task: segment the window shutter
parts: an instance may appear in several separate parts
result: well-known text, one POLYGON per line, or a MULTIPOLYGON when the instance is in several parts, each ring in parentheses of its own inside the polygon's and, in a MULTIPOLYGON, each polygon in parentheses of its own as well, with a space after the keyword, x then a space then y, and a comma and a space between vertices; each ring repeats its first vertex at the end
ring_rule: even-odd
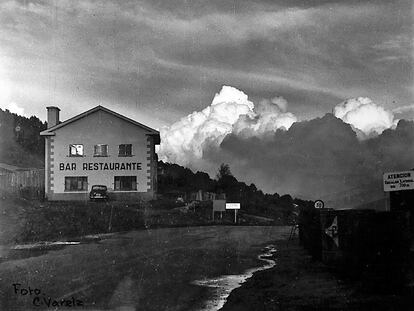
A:
POLYGON ((69 178, 65 178, 65 190, 71 190, 71 180, 69 178))

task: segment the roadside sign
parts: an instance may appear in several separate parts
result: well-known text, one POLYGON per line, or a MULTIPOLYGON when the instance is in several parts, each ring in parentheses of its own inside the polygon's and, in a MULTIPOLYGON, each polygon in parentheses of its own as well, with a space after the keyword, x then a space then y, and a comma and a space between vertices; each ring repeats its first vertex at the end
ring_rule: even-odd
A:
POLYGON ((220 212, 220 218, 222 218, 222 213, 226 211, 226 200, 213 200, 212 220, 214 221, 214 213, 216 212, 220 212))
POLYGON ((237 223, 237 210, 241 209, 240 208, 240 203, 226 203, 226 210, 234 210, 234 222, 237 223))
POLYGON ((384 191, 386 192, 406 190, 413 190, 414 188, 414 171, 401 171, 399 172, 389 172, 384 174, 383 177, 383 181, 384 191))
POLYGON ((338 223, 336 215, 332 223, 329 227, 325 229, 325 234, 332 238, 336 246, 339 247, 338 229, 338 223))
POLYGON ((226 209, 226 200, 213 200, 213 210, 216 211, 225 211, 226 209))
POLYGON ((240 209, 240 203, 226 203, 226 209, 233 209, 235 210, 240 209))
POLYGON ((324 208, 324 202, 321 200, 316 200, 314 203, 314 207, 318 209, 320 209, 324 208))

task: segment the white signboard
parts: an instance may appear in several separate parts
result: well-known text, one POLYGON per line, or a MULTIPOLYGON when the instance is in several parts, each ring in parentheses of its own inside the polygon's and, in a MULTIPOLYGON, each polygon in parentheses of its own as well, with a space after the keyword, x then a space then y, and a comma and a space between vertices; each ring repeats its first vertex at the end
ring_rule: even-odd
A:
POLYGON ((414 189, 414 171, 403 171, 399 172, 390 172, 383 174, 384 191, 387 192, 393 191, 410 190, 414 189))
POLYGON ((240 203, 226 203, 226 209, 231 209, 235 210, 240 209, 240 203))

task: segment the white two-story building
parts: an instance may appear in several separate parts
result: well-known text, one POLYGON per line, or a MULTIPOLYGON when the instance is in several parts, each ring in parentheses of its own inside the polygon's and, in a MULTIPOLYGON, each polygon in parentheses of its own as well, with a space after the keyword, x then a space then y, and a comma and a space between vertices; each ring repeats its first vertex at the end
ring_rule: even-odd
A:
POLYGON ((48 128, 40 133, 46 139, 45 150, 45 193, 48 200, 88 200, 89 191, 93 185, 105 185, 108 189, 110 198, 118 200, 153 199, 156 193, 157 177, 157 157, 154 146, 160 143, 160 136, 158 131, 101 106, 96 107, 63 122, 58 121, 60 109, 56 107, 47 107, 47 118, 48 128))

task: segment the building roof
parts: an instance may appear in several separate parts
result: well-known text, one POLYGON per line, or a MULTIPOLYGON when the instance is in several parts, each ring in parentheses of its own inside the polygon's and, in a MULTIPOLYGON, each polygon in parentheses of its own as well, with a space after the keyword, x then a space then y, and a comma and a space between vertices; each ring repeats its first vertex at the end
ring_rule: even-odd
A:
POLYGON ((9 171, 15 171, 19 169, 19 167, 18 167, 4 163, 0 163, 0 169, 1 169, 9 171))
POLYGON ((0 170, 12 172, 17 171, 28 170, 27 168, 23 168, 11 165, 4 163, 0 163, 0 170))
POLYGON ((86 117, 91 114, 101 110, 113 115, 128 122, 148 131, 148 135, 154 135, 158 137, 158 144, 159 142, 159 132, 156 130, 142 124, 136 121, 124 116, 100 105, 73 117, 41 132, 40 131, 40 135, 45 136, 50 136, 55 135, 54 131, 65 126, 82 118, 86 117))

